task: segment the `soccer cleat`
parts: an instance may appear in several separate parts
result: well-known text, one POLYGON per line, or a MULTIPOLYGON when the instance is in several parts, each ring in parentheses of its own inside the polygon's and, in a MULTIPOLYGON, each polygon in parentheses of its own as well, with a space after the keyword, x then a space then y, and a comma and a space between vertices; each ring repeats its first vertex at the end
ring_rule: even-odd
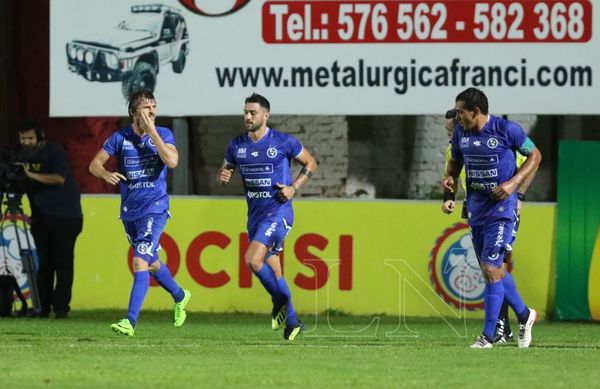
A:
POLYGON ((529 309, 530 312, 527 320, 525 323, 519 324, 518 344, 518 348, 527 348, 530 346, 532 339, 532 328, 538 317, 537 312, 533 309, 529 309))
POLYGON ((511 342, 513 339, 513 334, 509 329, 509 333, 505 333, 506 327, 504 321, 498 318, 496 326, 494 339, 494 343, 504 343, 511 342))
POLYGON ((188 290, 184 290, 184 297, 181 301, 174 304, 174 326, 179 327, 184 324, 187 316, 185 309, 191 298, 191 294, 188 290))
POLYGON ((477 349, 489 349, 493 348, 493 344, 487 340, 487 339, 484 335, 480 335, 476 340, 470 347, 470 348, 477 349))
POLYGON ((135 331, 129 320, 125 318, 116 323, 111 325, 111 329, 115 332, 119 334, 130 336, 134 336, 135 331))
POLYGON ((287 318, 287 303, 286 299, 282 299, 279 301, 273 303, 272 314, 272 330, 278 330, 282 327, 285 322, 287 318))
POLYGON ((494 343, 508 343, 513 341, 513 333, 512 331, 508 332, 510 333, 504 334, 494 339, 494 343))
POLYGON ((302 332, 303 332, 304 327, 302 323, 298 321, 298 324, 294 326, 290 327, 286 327, 284 330, 284 334, 283 336, 284 340, 287 340, 292 341, 302 332))

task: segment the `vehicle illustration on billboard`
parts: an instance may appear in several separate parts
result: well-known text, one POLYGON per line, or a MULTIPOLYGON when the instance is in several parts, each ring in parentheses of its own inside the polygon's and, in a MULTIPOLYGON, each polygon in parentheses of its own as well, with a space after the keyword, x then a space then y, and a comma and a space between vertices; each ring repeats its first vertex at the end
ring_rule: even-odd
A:
POLYGON ((185 21, 180 10, 161 4, 132 5, 130 15, 119 23, 116 28, 93 40, 81 39, 74 39, 66 44, 66 53, 69 70, 80 75, 89 81, 110 82, 122 81, 122 94, 126 97, 136 90, 143 89, 154 91, 157 81, 157 75, 163 66, 170 64, 174 73, 182 73, 186 63, 186 58, 189 53, 189 35, 185 21))

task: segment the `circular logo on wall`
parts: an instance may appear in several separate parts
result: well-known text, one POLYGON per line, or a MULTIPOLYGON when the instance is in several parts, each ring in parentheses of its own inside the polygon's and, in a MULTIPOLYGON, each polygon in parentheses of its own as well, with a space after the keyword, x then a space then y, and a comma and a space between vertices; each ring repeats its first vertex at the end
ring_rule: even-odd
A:
POLYGON ((436 291, 447 303, 459 308, 465 308, 470 310, 483 309, 483 296, 485 284, 473 246, 467 224, 460 222, 448 228, 437 239, 430 255, 429 269, 431 281, 436 291))
MULTIPOLYGON (((34 267, 39 270, 37 251, 34 240, 28 227, 26 227, 21 216, 16 216, 14 225, 8 218, 2 227, 0 245, 2 248, 0 251, 0 275, 9 275, 15 278, 25 297, 29 299, 31 295, 30 285, 27 274, 24 271, 23 260, 25 260, 22 255, 24 251, 20 250, 29 248, 34 267)), ((25 217, 25 223, 29 224, 29 220, 25 217)), ((30 306, 34 305, 30 302, 30 306)))
POLYGON ((211 0, 179 0, 179 2, 189 10, 197 14, 204 16, 212 17, 225 16, 236 12, 248 4, 252 0, 221 0, 217 1, 211 0))

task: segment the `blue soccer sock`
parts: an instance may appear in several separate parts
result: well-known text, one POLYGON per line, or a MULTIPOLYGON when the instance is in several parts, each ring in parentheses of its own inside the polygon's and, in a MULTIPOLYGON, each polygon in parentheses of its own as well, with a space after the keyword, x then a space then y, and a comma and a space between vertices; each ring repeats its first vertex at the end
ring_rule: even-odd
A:
POLYGON ((280 291, 287 299, 287 310, 286 327, 292 327, 298 325, 298 320, 293 306, 292 301, 291 293, 287 284, 283 276, 282 276, 276 280, 280 291))
POLYGON ((155 280, 166 290, 171 294, 175 302, 179 302, 183 300, 184 296, 184 291, 176 282, 173 278, 169 270, 165 264, 160 261, 160 267, 157 271, 152 274, 155 280))
POLYGON ((506 272, 502 282, 504 286, 504 297, 507 302, 513 309, 517 316, 518 320, 522 323, 527 321, 529 314, 529 310, 523 301, 517 290, 516 285, 513 278, 510 273, 506 272))
POLYGON ((130 296, 127 317, 130 321, 131 325, 135 327, 142 305, 149 287, 149 271, 141 271, 139 272, 133 272, 134 280, 130 296))
POLYGON ((502 281, 498 281, 491 283, 486 283, 484 294, 485 320, 483 335, 493 340, 494 338, 496 323, 504 298, 504 286, 502 281))
POLYGON ((277 299, 281 297, 281 293, 280 292, 275 274, 271 266, 266 263, 265 262, 260 270, 254 273, 268 293, 271 295, 272 299, 277 299))

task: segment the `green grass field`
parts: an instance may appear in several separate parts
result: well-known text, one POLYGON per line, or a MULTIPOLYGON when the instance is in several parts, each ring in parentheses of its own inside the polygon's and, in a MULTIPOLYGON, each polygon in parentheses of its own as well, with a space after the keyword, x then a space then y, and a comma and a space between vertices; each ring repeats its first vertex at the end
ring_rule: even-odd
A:
POLYGON ((303 317, 307 331, 292 343, 282 341, 282 331, 271 331, 269 315, 190 313, 184 327, 174 328, 171 323, 172 311, 142 312, 134 337, 117 336, 108 327, 123 314, 119 311, 73 312, 68 320, 44 319, 0 319, 0 388, 33 387, 212 387, 359 387, 462 387, 466 386, 513 387, 517 384, 532 387, 558 386, 587 388, 600 386, 600 324, 539 322, 534 328, 534 339, 531 349, 518 349, 515 342, 488 350, 472 350, 468 346, 481 330, 481 321, 454 321, 447 323, 440 319, 408 319, 400 326, 398 318, 384 317, 372 322, 373 318, 323 314, 317 317, 303 317))

